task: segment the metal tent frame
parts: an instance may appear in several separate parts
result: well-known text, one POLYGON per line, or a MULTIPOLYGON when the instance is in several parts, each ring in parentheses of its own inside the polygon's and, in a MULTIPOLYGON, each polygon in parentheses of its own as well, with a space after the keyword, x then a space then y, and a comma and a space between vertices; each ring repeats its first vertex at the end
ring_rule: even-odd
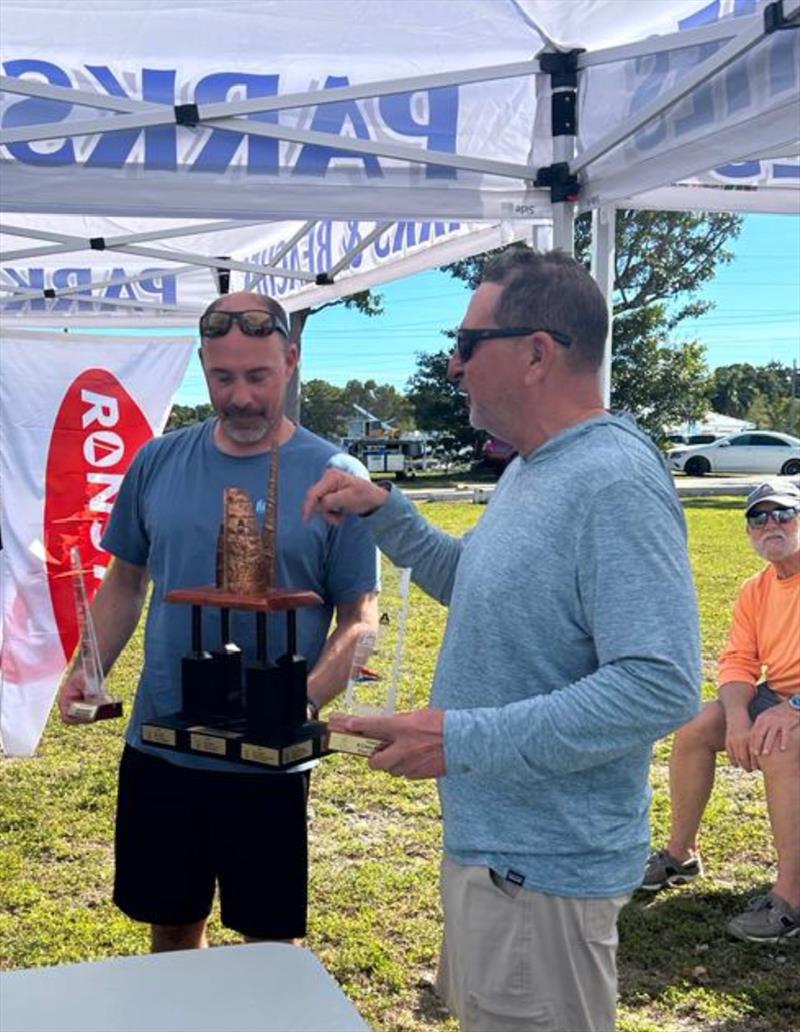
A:
MULTIPOLYGON (((408 144, 347 138, 347 149, 355 154, 396 159, 414 165, 443 167, 523 182, 551 202, 554 246, 572 254, 576 203, 590 181, 595 163, 776 31, 800 27, 800 0, 775 0, 756 15, 717 22, 688 30, 595 51, 547 49, 531 60, 343 86, 325 90, 325 102, 361 100, 420 90, 513 78, 549 75, 551 88, 552 164, 543 167, 458 154, 429 151, 408 144), (720 44, 695 70, 576 156, 576 124, 580 71, 601 65, 711 43, 720 44)), ((185 131, 238 130, 244 135, 326 147, 341 147, 342 138, 336 134, 250 120, 246 116, 317 106, 321 99, 319 90, 208 104, 165 105, 0 75, 0 90, 38 99, 61 101, 107 112, 98 118, 29 125, 0 131, 0 146, 85 136, 117 130, 135 130, 176 125, 185 131)), ((85 238, 9 224, 0 227, 6 234, 48 242, 44 246, 6 251, 0 257, 7 261, 83 250, 107 250, 176 263, 173 273, 179 277, 199 268, 247 272, 256 282, 268 275, 287 275, 277 262, 317 224, 313 217, 302 225, 271 265, 142 245, 150 242, 263 224, 266 220, 229 220, 206 222, 107 238, 85 238)), ((614 207, 594 211, 592 269, 611 307, 614 255, 614 207)), ((48 300, 140 281, 147 273, 35 292, 0 285, 10 302, 44 298, 48 300)), ((291 278, 335 291, 335 278, 357 255, 393 223, 383 221, 321 276, 293 268, 291 278)), ((110 308, 141 309, 177 320, 191 313, 163 303, 127 300, 120 297, 101 301, 110 308)), ((786 155, 797 141, 776 141, 776 148, 786 155)), ((739 152, 730 154, 730 161, 741 160, 749 149, 744 139, 739 152)), ((608 397, 610 353, 603 370, 604 389, 608 397)))

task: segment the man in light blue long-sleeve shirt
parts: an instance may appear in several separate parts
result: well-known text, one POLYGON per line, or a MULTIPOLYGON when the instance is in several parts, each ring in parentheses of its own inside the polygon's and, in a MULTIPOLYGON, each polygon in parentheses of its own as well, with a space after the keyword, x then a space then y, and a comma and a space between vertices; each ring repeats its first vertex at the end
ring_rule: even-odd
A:
POLYGON ((471 422, 512 443, 520 455, 508 468, 477 528, 459 541, 430 526, 401 494, 330 471, 308 494, 305 510, 335 521, 343 511, 361 513, 382 550, 400 566, 411 566, 414 582, 449 606, 449 617, 433 684, 431 708, 384 718, 343 718, 341 726, 385 741, 370 765, 409 777, 438 777, 444 820, 443 900, 446 926, 438 985, 466 1032, 543 1029, 609 1030, 615 1023, 617 915, 639 881, 648 846, 648 770, 652 743, 695 715, 699 706, 700 663, 696 603, 687 553, 685 523, 673 485, 657 450, 629 419, 604 412, 597 377, 608 327, 601 293, 581 265, 564 255, 512 250, 489 263, 460 329, 449 372, 468 396, 471 422))

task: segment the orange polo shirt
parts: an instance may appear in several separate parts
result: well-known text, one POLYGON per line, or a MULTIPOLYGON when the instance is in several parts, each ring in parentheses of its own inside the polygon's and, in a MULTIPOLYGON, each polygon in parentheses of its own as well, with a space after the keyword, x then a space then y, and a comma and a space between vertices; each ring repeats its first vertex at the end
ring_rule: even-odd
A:
POLYGON ((734 681, 755 684, 765 680, 771 689, 786 696, 800 692, 800 573, 782 580, 778 579, 774 566, 770 565, 745 582, 737 599, 728 640, 720 658, 718 676, 720 685, 734 681))

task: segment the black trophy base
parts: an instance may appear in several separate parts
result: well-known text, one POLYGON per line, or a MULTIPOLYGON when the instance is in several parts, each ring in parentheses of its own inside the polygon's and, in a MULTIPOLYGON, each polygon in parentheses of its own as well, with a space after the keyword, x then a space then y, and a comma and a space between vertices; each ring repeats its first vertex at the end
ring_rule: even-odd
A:
POLYGON ((309 721, 301 725, 292 733, 282 738, 249 730, 243 716, 230 717, 208 714, 202 724, 197 718, 187 718, 182 712, 144 722, 140 728, 143 743, 186 754, 212 756, 218 759, 247 764, 276 771, 290 771, 325 754, 325 724, 319 721, 309 721))
POLYGON ((91 723, 103 720, 117 718, 123 716, 123 703, 118 700, 108 700, 104 702, 96 703, 85 701, 74 702, 69 706, 68 715, 73 719, 83 723, 91 723))

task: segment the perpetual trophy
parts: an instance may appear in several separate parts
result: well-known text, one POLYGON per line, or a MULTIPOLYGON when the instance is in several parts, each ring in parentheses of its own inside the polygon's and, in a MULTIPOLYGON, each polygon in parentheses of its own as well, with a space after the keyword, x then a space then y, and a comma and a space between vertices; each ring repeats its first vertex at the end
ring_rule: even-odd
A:
POLYGON ((181 711, 143 722, 141 732, 143 742, 180 752, 206 755, 281 771, 291 770, 323 754, 325 726, 321 721, 307 719, 307 663, 297 649, 297 609, 323 603, 315 592, 276 587, 277 497, 280 453, 276 444, 272 449, 264 528, 259 532, 251 498, 240 488, 225 488, 223 496, 223 519, 217 545, 215 585, 169 591, 166 602, 191 606, 191 651, 181 659, 181 711), (230 639, 230 610, 251 611, 255 623, 256 659, 245 664, 239 647, 230 639), (285 612, 285 650, 274 663, 269 659, 267 614, 285 612), (202 608, 218 608, 220 635, 218 645, 209 651, 202 641, 202 608))

